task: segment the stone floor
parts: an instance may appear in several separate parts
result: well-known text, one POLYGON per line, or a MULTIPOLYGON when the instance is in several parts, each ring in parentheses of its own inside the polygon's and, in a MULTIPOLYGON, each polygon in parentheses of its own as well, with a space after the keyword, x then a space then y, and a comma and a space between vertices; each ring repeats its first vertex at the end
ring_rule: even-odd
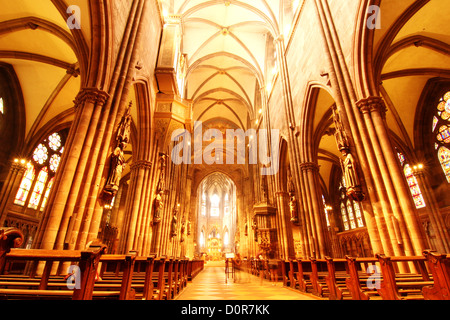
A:
POLYGON ((308 294, 304 294, 298 291, 283 287, 281 282, 274 284, 266 280, 261 281, 261 279, 245 272, 237 272, 234 279, 230 276, 226 278, 225 273, 225 262, 221 261, 210 261, 205 264, 205 269, 200 273, 197 276, 177 298, 177 300, 323 300, 308 294))

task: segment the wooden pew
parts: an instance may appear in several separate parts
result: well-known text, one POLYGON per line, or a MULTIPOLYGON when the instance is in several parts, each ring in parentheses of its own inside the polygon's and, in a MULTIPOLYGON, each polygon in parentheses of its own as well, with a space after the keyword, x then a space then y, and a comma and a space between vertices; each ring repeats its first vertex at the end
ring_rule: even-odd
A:
POLYGON ((204 268, 204 260, 192 260, 188 262, 188 281, 192 281, 204 268))
MULTIPOLYGON (((101 257, 106 251, 106 246, 99 244, 93 244, 89 249, 84 251, 74 250, 38 250, 12 249, 3 258, 3 266, 7 260, 45 262, 45 266, 42 274, 38 280, 22 281, 4 281, 0 290, 0 296, 7 299, 53 298, 79 300, 91 300, 95 297, 107 297, 118 296, 120 292, 110 291, 106 292, 100 291, 94 291, 94 286, 97 273, 97 268, 101 257), (68 286, 67 282, 51 283, 49 282, 53 264, 55 262, 61 263, 66 262, 76 263, 80 269, 80 286, 70 290, 68 286), (50 289, 55 287, 55 290, 50 289), (57 290, 62 288, 64 290, 57 290)), ((34 277, 33 271, 31 274, 34 277)))
MULTIPOLYGON (((164 296, 166 286, 168 273, 165 272, 166 262, 166 258, 156 258, 156 255, 151 255, 147 257, 135 257, 139 264, 135 267, 135 271, 131 280, 131 287, 135 292, 135 298, 145 300, 161 300, 164 296)), ((102 270, 100 274, 102 284, 110 284, 122 282, 122 268, 123 261, 110 261, 106 264, 102 265, 102 270)))
POLYGON ((298 277, 298 267, 297 263, 293 259, 289 259, 288 266, 289 266, 288 279, 288 285, 295 290, 298 284, 297 275, 298 277))
POLYGON ((283 286, 290 286, 290 261, 282 260, 281 259, 281 264, 280 262, 281 268, 282 278, 283 286))
POLYGON ((368 265, 374 265, 379 259, 369 257, 367 258, 357 258, 346 256, 347 265, 349 274, 349 277, 345 281, 347 287, 351 295, 353 300, 369 300, 379 293, 374 289, 368 289, 366 285, 368 277, 365 273, 368 265), (365 267, 363 271, 361 267, 362 263, 365 267))
POLYGON ((100 260, 103 264, 111 263, 115 263, 122 266, 122 274, 120 284, 115 285, 101 279, 103 274, 101 271, 100 276, 100 280, 96 282, 95 287, 96 289, 101 288, 105 290, 109 289, 114 290, 120 289, 119 300, 135 300, 135 290, 132 286, 132 282, 135 264, 136 256, 130 254, 128 255, 103 255, 100 260))
POLYGON ((329 289, 327 285, 326 277, 328 276, 328 272, 327 261, 323 259, 317 259, 311 256, 310 260, 312 273, 311 274, 310 279, 312 287, 312 293, 320 297, 329 296, 329 289))
POLYGON ((351 294, 347 288, 345 281, 349 278, 349 271, 346 259, 336 259, 329 257, 325 257, 326 263, 327 261, 328 274, 325 279, 329 290, 329 300, 342 300, 345 298, 351 298, 351 294))
POLYGON ((24 235, 20 230, 13 228, 0 228, 0 274, 3 274, 7 262, 6 255, 10 252, 12 248, 19 248, 23 243, 24 239, 24 235))
POLYGON ((424 256, 426 260, 434 281, 433 285, 423 287, 422 292, 425 300, 450 300, 450 255, 440 254, 428 250, 423 252, 424 256))
POLYGON ((423 300, 424 298, 422 291, 424 287, 433 285, 433 281, 431 281, 424 265, 425 257, 421 256, 397 257, 388 257, 383 254, 377 254, 376 256, 380 264, 382 275, 382 279, 379 290, 377 289, 381 297, 385 300, 423 300), (397 275, 395 263, 404 263, 406 262, 411 262, 418 267, 420 274, 407 274, 397 275))
POLYGON ((301 292, 305 292, 312 291, 312 286, 310 278, 312 273, 311 264, 309 260, 305 259, 297 259, 297 278, 298 288, 301 292))

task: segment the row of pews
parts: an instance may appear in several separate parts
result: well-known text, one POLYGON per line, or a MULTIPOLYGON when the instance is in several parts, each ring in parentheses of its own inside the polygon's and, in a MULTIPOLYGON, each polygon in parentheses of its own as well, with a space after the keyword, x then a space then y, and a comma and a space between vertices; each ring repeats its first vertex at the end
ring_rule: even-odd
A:
MULTIPOLYGON (((328 257, 324 259, 314 259, 316 258, 279 261, 279 274, 284 286, 307 293, 332 300, 450 300, 450 255, 440 254, 429 250, 423 252, 423 256, 389 257, 379 253, 375 257, 357 258, 347 256, 343 259, 336 259, 328 257)), ((250 267, 252 273, 257 273, 256 266, 250 267)))
POLYGON ((124 255, 107 254, 107 247, 100 243, 92 243, 87 250, 65 250, 17 249, 23 240, 20 230, 9 228, 0 229, 0 300, 26 300, 30 299, 53 300, 173 300, 204 267, 204 261, 167 257, 156 257, 156 255, 140 256, 135 252, 124 255))

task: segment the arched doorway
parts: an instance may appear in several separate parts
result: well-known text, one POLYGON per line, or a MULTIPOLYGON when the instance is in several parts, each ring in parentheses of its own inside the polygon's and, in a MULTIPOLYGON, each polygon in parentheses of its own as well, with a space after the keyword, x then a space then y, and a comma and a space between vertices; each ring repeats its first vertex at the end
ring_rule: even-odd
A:
POLYGON ((219 261, 224 258, 226 253, 232 253, 236 252, 237 219, 236 185, 227 175, 217 172, 205 177, 197 188, 197 215, 198 219, 197 224, 196 254, 200 256, 204 255, 207 260, 219 261))

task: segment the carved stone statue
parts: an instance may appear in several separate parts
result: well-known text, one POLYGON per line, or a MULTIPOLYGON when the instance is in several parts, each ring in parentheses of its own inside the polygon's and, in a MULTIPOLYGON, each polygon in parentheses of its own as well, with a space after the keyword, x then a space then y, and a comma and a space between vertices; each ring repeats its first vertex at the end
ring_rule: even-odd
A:
POLYGON ((104 188, 105 192, 110 194, 113 197, 117 193, 122 175, 123 170, 125 166, 125 161, 123 149, 124 147, 123 143, 119 143, 119 144, 115 149, 111 155, 111 161, 109 174, 108 179, 104 188))
POLYGON ((298 207, 297 200, 295 194, 291 194, 290 200, 289 204, 291 217, 290 221, 294 223, 298 223, 298 207))
POLYGON ((131 114, 130 110, 131 108, 131 101, 126 113, 122 119, 120 124, 119 125, 119 129, 117 135, 117 140, 119 143, 123 143, 126 145, 130 142, 131 114))
POLYGON ((130 114, 131 102, 129 107, 126 113, 123 117, 120 123, 116 138, 117 144, 114 150, 111 155, 110 166, 108 177, 103 191, 106 196, 104 200, 109 203, 116 194, 119 188, 121 177, 122 179, 122 173, 125 166, 124 150, 130 141, 131 113, 130 114))
POLYGON ((180 238, 180 242, 184 242, 185 240, 185 233, 186 225, 185 218, 183 218, 180 231, 181 236, 180 238))
POLYGON ((338 149, 342 152, 342 151, 346 149, 348 150, 349 144, 348 139, 341 120, 340 116, 337 111, 335 107, 331 110, 333 110, 333 116, 335 127, 335 133, 334 133, 338 149))
POLYGON ((355 159, 354 159, 352 154, 346 149, 343 149, 342 152, 344 156, 344 160, 341 159, 341 164, 346 184, 347 195, 353 199, 358 201, 362 201, 364 199, 364 195, 361 189, 359 177, 357 172, 355 159))
POLYGON ((344 152, 344 160, 341 160, 342 165, 347 188, 353 188, 359 185, 359 181, 355 167, 355 164, 354 159, 351 153, 349 152, 344 152))
POLYGON ((177 216, 178 210, 176 209, 175 208, 171 224, 171 233, 172 237, 173 237, 177 236, 177 216))
POLYGON ((166 160, 166 155, 162 153, 160 153, 160 160, 159 158, 160 164, 160 172, 158 185, 157 190, 158 193, 166 191, 165 190, 165 178, 166 160))
POLYGON ((192 221, 188 220, 187 227, 187 234, 188 236, 191 235, 191 222, 192 221))
POLYGON ((258 242, 258 229, 257 224, 256 217, 254 217, 253 220, 252 228, 254 232, 254 241, 257 242, 258 242))
POLYGON ((163 210, 164 204, 161 193, 158 193, 155 198, 154 203, 154 212, 153 223, 159 223, 161 220, 161 215, 163 210))
MULTIPOLYGON (((268 186, 267 177, 266 175, 262 175, 261 178, 261 201, 264 202, 268 202, 268 186)), ((264 164, 263 167, 266 167, 264 164)))

